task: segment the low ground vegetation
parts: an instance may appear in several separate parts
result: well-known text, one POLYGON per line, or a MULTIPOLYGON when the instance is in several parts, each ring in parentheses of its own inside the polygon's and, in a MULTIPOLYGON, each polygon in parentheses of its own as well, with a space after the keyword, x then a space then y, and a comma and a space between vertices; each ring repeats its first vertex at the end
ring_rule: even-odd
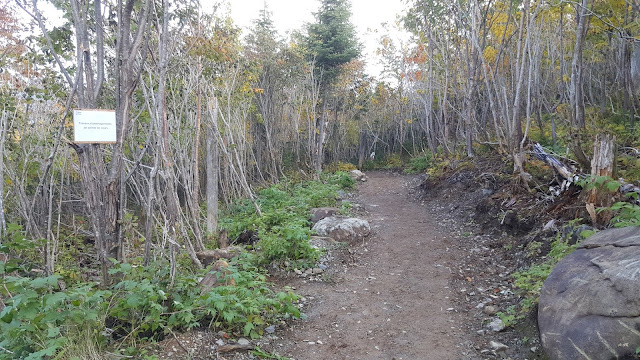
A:
POLYGON ((64 359, 83 359, 108 351, 125 356, 144 356, 141 343, 162 340, 173 333, 196 328, 207 328, 228 333, 232 337, 256 338, 262 336, 265 327, 283 320, 301 316, 296 303, 298 296, 286 288, 276 292, 267 280, 265 264, 288 261, 299 267, 311 266, 320 254, 318 250, 309 245, 310 230, 309 211, 312 207, 335 205, 338 191, 351 188, 355 183, 345 172, 323 175, 322 181, 283 182, 261 190, 257 200, 263 211, 263 217, 258 217, 249 201, 241 201, 225 211, 221 223, 233 240, 246 231, 254 232, 259 240, 231 262, 218 281, 221 285, 204 292, 199 283, 208 270, 196 270, 185 260, 175 276, 171 276, 169 262, 160 260, 144 267, 142 258, 135 258, 126 263, 115 263, 109 274, 116 280, 110 285, 84 281, 57 273, 42 277, 34 242, 26 239, 20 226, 10 224, 8 241, 3 242, 0 253, 6 261, 0 261, 0 298, 2 302, 0 313, 0 359, 24 358, 29 359, 55 358, 64 359))

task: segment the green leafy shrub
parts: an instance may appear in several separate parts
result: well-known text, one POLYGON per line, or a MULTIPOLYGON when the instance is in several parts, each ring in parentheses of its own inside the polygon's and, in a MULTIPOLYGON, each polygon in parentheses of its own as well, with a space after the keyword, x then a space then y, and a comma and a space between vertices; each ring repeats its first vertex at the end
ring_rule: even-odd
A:
POLYGON ((269 322, 281 317, 299 317, 299 310, 292 304, 298 297, 290 292, 275 293, 269 288, 264 271, 250 264, 252 259, 242 257, 231 264, 225 271, 225 282, 230 285, 214 287, 207 292, 202 293, 198 278, 204 276, 202 272, 193 274, 178 274, 171 288, 167 264, 157 264, 147 267, 133 267, 128 264, 120 264, 112 270, 112 274, 121 274, 124 279, 114 286, 114 297, 118 299, 108 310, 109 319, 118 326, 113 329, 118 335, 140 339, 160 339, 165 333, 165 328, 184 330, 196 327, 206 326, 255 338, 262 335, 262 328, 269 322))
MULTIPOLYGON (((523 318, 538 303, 541 289, 545 281, 550 274, 557 263, 576 249, 579 244, 569 244, 567 239, 559 236, 551 245, 551 250, 542 263, 531 265, 528 269, 519 271, 513 274, 514 282, 513 284, 519 295, 523 297, 517 309, 513 309, 507 314, 512 321, 515 322, 523 318)), ((584 239, 594 233, 591 231, 585 231, 579 235, 584 239)))
POLYGON ((593 177, 588 177, 577 182, 577 184, 584 188, 586 190, 590 190, 595 188, 600 189, 604 187, 608 192, 614 192, 618 190, 621 185, 619 181, 614 180, 610 177, 606 176, 597 176, 593 177))
POLYGON ((328 177, 328 184, 336 185, 343 189, 349 189, 353 188, 355 184, 355 180, 347 173, 342 171, 339 171, 332 175, 328 177))
POLYGON ((100 326, 111 292, 107 290, 100 290, 92 283, 77 284, 66 290, 61 290, 59 284, 62 277, 58 275, 39 277, 28 277, 32 265, 17 257, 18 254, 34 252, 36 243, 25 238, 21 226, 14 224, 8 224, 7 235, 0 247, 0 253, 6 261, 0 261, 0 299, 2 303, 0 314, 0 347, 7 350, 0 352, 0 359, 38 359, 54 355, 70 343, 79 338, 86 337, 86 329, 99 339, 100 333, 96 331, 100 326))
POLYGON ((319 254, 317 250, 310 246, 308 240, 310 239, 311 231, 307 225, 301 225, 289 224, 286 226, 280 227, 262 237, 259 244, 265 261, 276 261, 282 259, 304 260, 313 261, 317 260, 319 254))
POLYGON ((408 174, 416 174, 423 173, 432 166, 433 156, 428 151, 424 156, 415 157, 409 160, 409 162, 403 171, 408 174))
POLYGON ((226 276, 235 282, 235 285, 219 286, 204 294, 201 299, 206 306, 206 313, 210 318, 210 326, 217 328, 223 327, 228 331, 254 338, 262 336, 264 327, 282 318, 299 317, 300 313, 294 303, 299 297, 290 291, 274 293, 267 285, 264 272, 253 266, 250 261, 242 261, 229 267, 231 274, 226 276))
MULTIPOLYGON (((88 358, 82 352, 103 350, 108 346, 134 345, 143 340, 160 340, 170 331, 206 326, 244 336, 255 338, 261 336, 264 327, 283 318, 299 317, 300 313, 294 303, 299 297, 290 291, 274 292, 266 281, 265 272, 254 266, 249 254, 231 263, 225 274, 229 281, 226 286, 218 286, 204 293, 199 285, 199 278, 205 275, 204 270, 190 274, 178 273, 172 283, 169 274, 169 264, 160 261, 147 267, 128 264, 115 264, 110 273, 120 281, 106 289, 99 289, 95 283, 78 283, 63 291, 59 285, 61 275, 31 278, 18 268, 7 267, 7 262, 0 262, 0 299, 3 305, 0 315, 0 359, 37 359, 74 356, 80 358, 88 358), (10 274, 6 269, 14 269, 10 274)), ((10 247, 5 243, 2 249, 6 252, 10 247)))
POLYGON ((249 201, 245 200, 229 208, 220 221, 221 227, 226 229, 229 233, 230 238, 235 239, 244 231, 250 230, 258 234, 260 240, 256 246, 260 251, 260 262, 271 262, 285 260, 300 260, 304 262, 315 261, 319 256, 318 251, 310 246, 308 242, 311 235, 309 216, 311 208, 332 206, 336 204, 337 190, 352 188, 356 183, 346 172, 337 172, 333 174, 324 174, 321 181, 283 182, 264 189, 259 192, 256 200, 260 206, 262 213, 262 217, 257 215, 253 206, 249 201))
MULTIPOLYGON (((611 219, 610 223, 615 227, 640 226, 640 206, 633 203, 625 202, 617 202, 610 207, 598 209, 599 210, 612 210, 617 214, 611 219)), ((634 192, 627 194, 627 196, 636 200, 638 199, 638 194, 634 192)))
MULTIPOLYGON (((597 209, 598 212, 611 211, 615 214, 610 221, 610 224, 615 227, 640 226, 640 207, 632 202, 620 201, 609 207, 602 207, 597 209)), ((615 192, 620 188, 621 184, 620 182, 606 176, 599 176, 595 177, 590 177, 578 183, 586 190, 589 190, 595 188, 604 188, 610 192, 615 192)), ((631 192, 625 195, 631 200, 637 201, 639 194, 635 192, 631 192)))
POLYGON ((63 291, 58 290, 58 281, 61 276, 53 275, 33 279, 25 277, 5 276, 3 280, 3 286, 11 295, 0 313, 0 346, 12 353, 0 352, 0 359, 22 358, 27 359, 38 359, 56 354, 86 329, 98 329, 105 305, 111 293, 107 291, 96 290, 92 284, 86 284, 63 291))
POLYGON ((399 169, 403 167, 403 163, 402 158, 400 154, 393 153, 386 156, 385 160, 385 164, 384 168, 387 169, 399 169))

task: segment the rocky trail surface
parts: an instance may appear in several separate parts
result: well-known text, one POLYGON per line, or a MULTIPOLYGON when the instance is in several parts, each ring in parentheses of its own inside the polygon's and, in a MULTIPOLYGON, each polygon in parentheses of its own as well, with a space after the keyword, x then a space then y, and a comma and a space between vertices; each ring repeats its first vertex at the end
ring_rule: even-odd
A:
POLYGON ((461 255, 451 244, 450 232, 437 222, 435 216, 411 196, 410 178, 388 173, 369 173, 369 181, 359 186, 356 202, 366 209, 366 217, 372 225, 373 235, 360 244, 353 244, 347 252, 351 255, 342 266, 324 276, 331 283, 302 280, 294 282, 295 289, 311 303, 305 311, 308 319, 296 323, 282 335, 286 340, 278 353, 298 359, 457 359, 461 357, 462 333, 458 314, 453 311, 452 294, 449 284, 452 272, 451 266, 461 255))
POLYGON ((159 359, 209 359, 240 360, 264 358, 303 360, 321 359, 469 360, 491 359, 522 360, 545 359, 540 349, 534 310, 515 327, 502 323, 497 313, 506 311, 521 300, 514 292, 512 275, 529 257, 516 243, 526 240, 513 225, 500 223, 487 205, 501 202, 506 192, 491 181, 480 182, 477 171, 456 171, 437 185, 425 185, 424 177, 382 172, 367 172, 368 181, 360 183, 355 194, 349 197, 356 217, 368 220, 371 225, 371 235, 364 239, 331 245, 315 269, 323 270, 302 272, 296 269, 273 269, 271 280, 280 286, 289 286, 302 296, 299 305, 306 317, 269 326, 263 338, 253 341, 232 338, 204 330, 181 334, 162 342, 159 359), (265 352, 262 357, 248 351, 220 352, 225 345, 247 350, 256 346, 265 352))

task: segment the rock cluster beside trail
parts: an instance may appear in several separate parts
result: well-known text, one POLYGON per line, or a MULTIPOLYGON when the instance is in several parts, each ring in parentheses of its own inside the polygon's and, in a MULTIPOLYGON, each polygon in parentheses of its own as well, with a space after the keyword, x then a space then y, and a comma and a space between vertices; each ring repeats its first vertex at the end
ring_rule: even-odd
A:
POLYGON ((329 237, 339 242, 352 242, 363 239, 370 234, 370 225, 368 221, 362 219, 346 217, 347 216, 330 216, 319 221, 311 228, 319 235, 329 237))
POLYGON ((351 170, 349 173, 352 178, 357 181, 361 181, 364 182, 368 180, 368 178, 364 173, 359 170, 351 170))
POLYGON ((545 282, 541 292, 538 317, 539 327, 543 346, 550 359, 581 359, 602 360, 632 358, 640 344, 640 226, 601 231, 581 243, 578 249, 563 259, 554 269, 545 282))
POLYGON ((229 247, 211 250, 204 250, 195 254, 205 267, 210 265, 214 263, 218 260, 223 259, 229 260, 241 254, 242 250, 240 247, 234 246, 229 247))
POLYGON ((311 209, 310 214, 310 219, 313 224, 314 224, 323 219, 332 216, 336 215, 338 212, 340 210, 334 207, 323 207, 321 208, 315 208, 311 209))

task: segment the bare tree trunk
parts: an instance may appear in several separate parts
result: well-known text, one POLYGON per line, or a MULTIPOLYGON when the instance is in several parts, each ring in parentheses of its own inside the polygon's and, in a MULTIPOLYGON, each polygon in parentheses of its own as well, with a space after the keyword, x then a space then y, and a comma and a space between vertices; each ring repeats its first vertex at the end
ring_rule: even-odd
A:
POLYGON ((154 163, 149 175, 148 182, 148 192, 145 216, 145 226, 144 231, 145 243, 144 262, 145 266, 150 263, 151 255, 151 247, 153 238, 154 226, 154 212, 156 200, 156 194, 155 190, 156 184, 156 177, 158 172, 159 162, 159 154, 156 150, 154 154, 154 163))
MULTIPOLYGON (((158 89, 156 95, 154 107, 154 113, 157 120, 161 124, 160 151, 163 163, 163 169, 162 176, 167 188, 165 193, 165 197, 167 206, 167 232, 169 236, 174 242, 170 246, 172 266, 171 267, 171 277, 173 281, 175 274, 175 264, 173 264, 178 247, 174 246, 177 242, 176 224, 180 215, 180 208, 177 194, 176 179, 172 157, 170 152, 169 135, 166 108, 166 84, 169 53, 168 47, 169 41, 169 9, 167 1, 162 0, 163 12, 162 27, 158 51, 158 89)), ((196 252, 192 242, 187 236, 184 240, 187 253, 192 261, 199 268, 203 267, 196 255, 196 252)))
POLYGON ((218 122, 218 110, 217 99, 213 98, 211 101, 209 115, 211 124, 207 124, 206 149, 206 154, 207 158, 206 165, 206 171, 207 175, 206 180, 207 218, 206 226, 208 235, 211 236, 217 231, 218 221, 218 193, 219 171, 220 170, 218 144, 217 136, 213 133, 217 127, 212 124, 218 122))
POLYGON ((5 146, 6 137, 8 129, 8 121, 9 113, 4 108, 0 112, 0 127, 1 131, 0 136, 0 243, 4 237, 6 229, 6 221, 4 207, 4 180, 5 166, 4 162, 5 146))
POLYGON ((358 150, 358 169, 362 170, 364 163, 367 150, 367 146, 366 142, 367 138, 365 130, 361 129, 359 133, 358 150))
POLYGON ((321 173, 324 156, 324 146, 326 121, 327 95, 325 94, 322 101, 322 108, 321 115, 318 119, 316 123, 316 131, 317 131, 315 147, 314 152, 315 156, 314 161, 314 169, 317 177, 321 173))
MULTIPOLYGON (((593 147, 593 157, 591 161, 591 176, 594 178, 604 176, 611 178, 614 174, 615 160, 615 136, 597 134, 593 147)), ((613 215, 608 211, 597 214, 595 210, 596 207, 608 207, 612 205, 612 198, 606 189, 595 187, 589 191, 586 207, 593 224, 597 225, 599 220, 604 223, 608 222, 613 215)))
POLYGON ((583 80, 583 49, 584 41, 588 27, 589 16, 587 13, 589 4, 589 0, 582 0, 577 9, 577 16, 576 39, 571 67, 571 76, 570 99, 572 110, 572 121, 574 126, 580 128, 585 128, 584 109, 583 80))
POLYGON ((198 56, 198 77, 196 107, 196 132, 194 136, 193 165, 193 187, 192 194, 191 215, 193 219, 193 226, 195 238, 195 250, 200 251, 204 250, 204 246, 200 229, 200 215, 199 202, 200 186, 199 175, 200 177, 199 167, 201 123, 202 110, 201 107, 201 87, 200 83, 201 73, 201 60, 198 56))

